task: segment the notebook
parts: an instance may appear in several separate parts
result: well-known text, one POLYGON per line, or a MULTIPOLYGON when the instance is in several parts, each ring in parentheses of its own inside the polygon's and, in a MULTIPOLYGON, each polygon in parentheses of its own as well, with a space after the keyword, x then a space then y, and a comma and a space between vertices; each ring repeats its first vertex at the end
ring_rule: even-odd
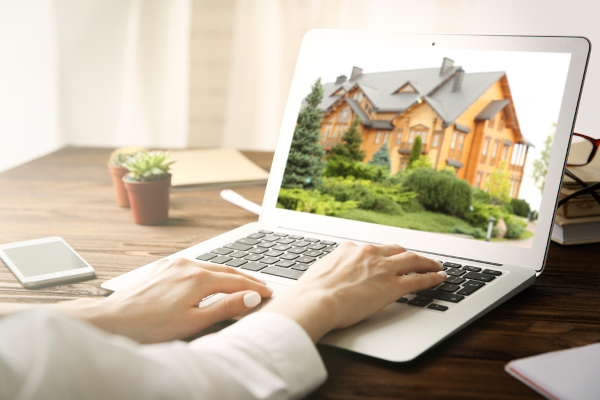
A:
MULTIPOLYGON (((591 46, 586 38, 403 34, 367 31, 315 30, 307 32, 301 46, 259 220, 172 255, 231 265, 268 282, 277 294, 292 286, 305 269, 345 239, 358 243, 393 243, 443 262, 450 276, 444 286, 406 296, 357 325, 327 334, 321 343, 395 362, 410 361, 532 284, 544 268, 559 190, 591 46), (548 136, 553 140, 542 193, 530 178, 548 136)), ((117 290, 142 278, 154 265, 150 264, 103 283, 105 289, 117 290)))

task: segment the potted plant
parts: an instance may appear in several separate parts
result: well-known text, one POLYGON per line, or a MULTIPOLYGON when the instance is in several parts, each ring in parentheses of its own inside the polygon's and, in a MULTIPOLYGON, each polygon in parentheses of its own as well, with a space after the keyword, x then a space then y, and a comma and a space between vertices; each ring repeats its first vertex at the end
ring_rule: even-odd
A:
POLYGON ((129 171, 122 179, 128 194, 130 204, 135 222, 144 225, 150 225, 159 224, 168 220, 169 202, 171 179, 170 166, 174 162, 167 162, 168 152, 153 151, 147 152, 137 153, 125 162, 124 165, 129 171))
POLYGON ((146 152, 146 149, 139 147, 124 147, 114 150, 111 154, 108 163, 108 167, 111 174, 118 205, 121 207, 130 207, 127 192, 122 181, 122 177, 130 171, 124 167, 124 163, 135 154, 142 152, 146 152))

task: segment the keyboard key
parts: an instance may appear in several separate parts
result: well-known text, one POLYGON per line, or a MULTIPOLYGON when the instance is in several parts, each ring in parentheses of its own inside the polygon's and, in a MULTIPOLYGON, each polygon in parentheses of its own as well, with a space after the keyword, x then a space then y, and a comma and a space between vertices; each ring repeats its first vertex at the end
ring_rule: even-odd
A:
POLYGON ((496 276, 492 275, 474 272, 468 272, 464 277, 468 279, 471 279, 485 282, 489 282, 496 278, 494 277, 496 276))
POLYGON ((264 241, 262 241, 256 245, 259 247, 264 248, 268 248, 272 247, 276 245, 276 243, 272 242, 264 241))
POLYGON ((263 254, 266 256, 271 257, 278 257, 284 253, 283 251, 279 251, 271 249, 271 250, 263 254))
POLYGON ((298 263, 290 267, 293 269, 294 269, 298 270, 303 271, 307 270, 310 266, 311 265, 298 263))
POLYGON ((300 255, 291 253, 287 253, 280 256, 280 258, 284 260, 293 260, 299 257, 299 256, 300 255))
POLYGON ((278 267, 288 268, 294 265, 295 263, 294 261, 284 260, 280 260, 274 265, 280 266, 278 267))
POLYGON ((468 271, 476 272, 480 272, 482 269, 478 267, 472 266, 465 266, 461 269, 468 271))
POLYGON ((463 300, 465 297, 457 294, 434 290, 435 289, 427 289, 417 292, 417 295, 423 296, 430 297, 434 299, 457 303, 463 300))
POLYGON ((446 280, 445 282, 448 283, 459 285, 466 281, 466 279, 460 276, 449 276, 446 280))
POLYGON ((273 233, 273 235, 281 237, 286 237, 289 235, 285 233, 274 232, 276 233, 273 233))
POLYGON ((435 304, 431 304, 426 307, 429 309, 431 309, 439 311, 444 311, 448 310, 448 307, 443 305, 435 304))
POLYGON ((243 265, 244 264, 248 263, 248 261, 241 259, 233 259, 230 261, 225 263, 225 265, 233 267, 239 267, 243 265))
POLYGON ((289 235, 288 237, 295 240, 299 240, 303 239, 303 236, 293 235, 289 235))
POLYGON ((502 275, 502 272, 497 270, 486 269, 481 272, 484 274, 490 274, 488 275, 498 276, 502 275))
POLYGON ((279 261, 279 258, 275 257, 265 257, 261 259, 261 263, 268 264, 274 264, 279 261))
POLYGON ((296 279, 300 278, 304 272, 297 270, 291 269, 274 266, 270 266, 260 271, 263 273, 274 275, 287 278, 296 279))
POLYGON ((242 238, 235 241, 238 243, 240 243, 250 245, 255 245, 259 243, 260 241, 259 239, 255 239, 246 237, 247 238, 242 238))
POLYGON ((446 271, 449 276, 460 276, 466 273, 467 271, 456 268, 450 268, 447 270, 446 271))
POLYGON ((406 303, 408 300, 408 298, 404 297, 402 297, 397 300, 396 301, 400 303, 406 303))
POLYGON ((444 262, 444 267, 453 268, 461 268, 462 266, 462 265, 450 262, 444 262))
POLYGON ((305 240, 294 241, 293 245, 299 247, 305 247, 311 244, 312 243, 305 240))
POLYGON ((440 290, 446 292, 454 292, 459 289, 460 289, 460 286, 455 284, 448 283, 444 283, 442 284, 436 288, 436 290, 440 290))
POLYGON ((407 302, 407 304, 419 307, 424 307, 433 301, 433 298, 424 296, 420 296, 418 295, 411 300, 407 302))
POLYGON ((313 257, 303 256, 299 258, 295 261, 301 263, 310 264, 314 263, 316 260, 317 259, 313 257))
POLYGON ((335 242, 323 240, 319 242, 327 246, 334 246, 338 244, 335 242))
POLYGON ((304 253, 305 256, 314 257, 318 257, 325 253, 315 250, 310 250, 304 253))
POLYGON ((308 246, 308 249, 315 250, 320 250, 328 246, 325 245, 320 243, 315 243, 308 246))
POLYGON ((283 244, 279 244, 275 246, 271 248, 271 249, 279 251, 285 251, 291 248, 291 246, 283 244))
POLYGON ((257 248, 251 248, 249 251, 249 253, 257 254, 261 254, 266 252, 269 250, 265 248, 255 247, 257 248))
POLYGON ((234 250, 229 248, 220 248, 210 251, 213 253, 220 255, 227 255, 233 252, 234 252, 234 250))
POLYGON ((260 263, 256 262, 250 262, 241 266, 242 269, 245 269, 254 271, 258 271, 263 269, 268 266, 265 264, 260 263))
POLYGON ((196 257, 197 260, 203 261, 207 261, 212 259, 213 258, 217 257, 217 254, 211 253, 206 253, 196 257))
POLYGON ((275 242, 275 241, 280 238, 277 236, 272 235, 261 238, 264 241, 275 242))
POLYGON ((259 239, 264 237, 267 235, 264 233, 259 233, 261 232, 257 233, 247 236, 249 237, 247 238, 259 239))
POLYGON ((288 250, 289 253, 298 254, 302 254, 306 249, 302 247, 294 247, 288 250))
POLYGON ((252 248, 253 246, 251 245, 239 243, 231 243, 223 247, 234 249, 235 250, 246 251, 252 248))
POLYGON ((484 282, 476 281, 470 280, 472 281, 469 281, 464 284, 462 289, 457 292, 457 294, 462 295, 469 295, 473 293, 482 287, 486 285, 484 282))
POLYGON ((251 254, 243 258, 246 260, 251 261, 256 261, 260 260, 265 257, 264 256, 259 254, 251 254))
POLYGON ((260 230, 259 233, 266 234, 271 234, 274 232, 267 230, 260 230))
POLYGON ((218 256, 216 257, 211 259, 210 262, 220 264, 224 264, 229 261, 233 259, 232 258, 227 256, 218 256))
POLYGON ((230 257, 237 258, 243 258, 248 255, 249 255, 249 253, 241 251, 234 251, 234 252, 229 254, 230 257))
POLYGON ((319 239, 311 238, 306 238, 303 240, 310 242, 319 242, 319 239))
POLYGON ((279 240, 278 238, 276 242, 278 243, 287 245, 295 242, 295 240, 287 238, 280 238, 279 240))

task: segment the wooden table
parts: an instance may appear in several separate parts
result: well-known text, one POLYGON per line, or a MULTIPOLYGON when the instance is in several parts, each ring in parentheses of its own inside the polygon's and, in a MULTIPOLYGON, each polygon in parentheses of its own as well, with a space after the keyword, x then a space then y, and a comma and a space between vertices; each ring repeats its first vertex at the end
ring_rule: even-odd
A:
MULTIPOLYGON (((540 353, 600 342, 600 244, 567 247, 551 244, 546 270, 534 285, 414 361, 406 364, 394 364, 326 346, 318 346, 330 375, 326 383, 309 398, 317 399, 430 399, 518 399, 541 398, 536 393, 504 372, 503 367, 510 360, 540 353)), ((255 221, 257 217, 220 199, 218 189, 173 189, 171 196, 170 221, 162 226, 140 226, 132 222, 131 210, 117 207, 110 177, 106 165, 110 149, 66 148, 0 174, 0 243, 4 243, 56 235, 61 236, 97 270, 97 280, 36 290, 24 289, 5 266, 0 262, 0 304, 9 302, 28 303, 54 302, 82 297, 105 296, 110 294, 99 287, 102 282, 135 268, 246 223, 255 221)), ((238 192, 252 201, 261 203, 264 192, 263 185, 236 188, 238 192)), ((270 167, 272 153, 244 152, 248 157, 266 170, 270 167)))

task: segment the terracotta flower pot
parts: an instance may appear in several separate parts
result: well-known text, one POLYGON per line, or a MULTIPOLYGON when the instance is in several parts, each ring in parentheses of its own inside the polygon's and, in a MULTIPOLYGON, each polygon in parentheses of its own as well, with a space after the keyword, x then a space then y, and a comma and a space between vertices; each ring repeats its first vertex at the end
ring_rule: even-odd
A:
POLYGON ((130 207, 127 193, 122 179, 124 175, 128 174, 128 169, 121 167, 114 167, 109 162, 108 167, 112 177, 114 187, 118 205, 126 208, 130 207))
POLYGON ((171 176, 163 180, 139 182, 126 180, 124 176, 122 180, 128 193, 130 206, 133 214, 134 222, 143 225, 154 225, 162 223, 168 220, 169 200, 171 181, 171 176))

